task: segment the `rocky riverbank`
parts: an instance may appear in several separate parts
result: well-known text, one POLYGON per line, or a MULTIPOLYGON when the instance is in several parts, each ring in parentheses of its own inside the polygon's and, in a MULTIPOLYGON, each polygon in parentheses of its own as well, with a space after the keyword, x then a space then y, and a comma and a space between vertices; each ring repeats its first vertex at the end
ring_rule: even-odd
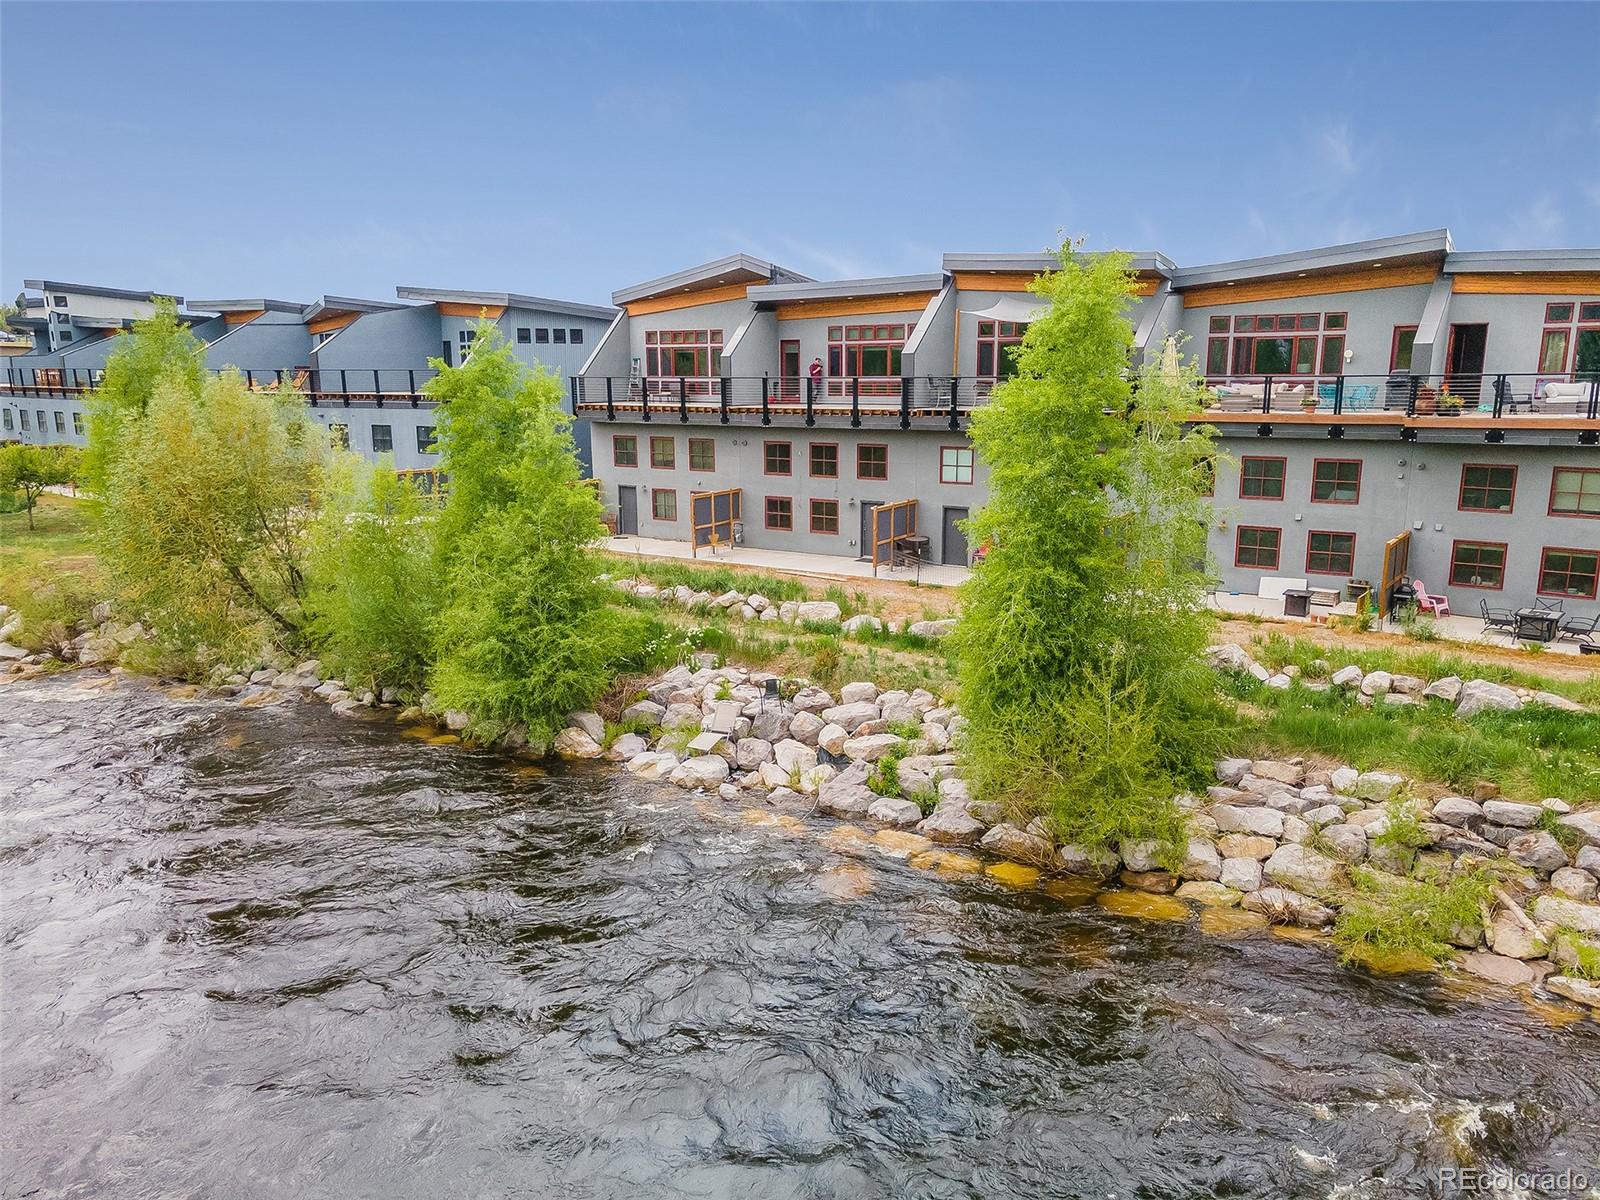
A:
MULTIPOLYGON (((817 812, 846 822, 829 837, 951 870, 985 869, 1013 886, 1070 876, 1096 887, 1127 889, 1127 903, 1108 900, 1107 907, 1172 919, 1232 910, 1232 921, 1328 930, 1343 910, 1379 891, 1418 884, 1434 887, 1485 870, 1494 884, 1476 917, 1450 930, 1455 968, 1499 983, 1530 988, 1600 1011, 1600 811, 1576 812, 1558 796, 1533 804, 1506 800, 1487 782, 1468 796, 1424 797, 1398 774, 1290 759, 1223 759, 1204 794, 1176 798, 1189 817, 1184 846, 1127 843, 1111 848, 1062 844, 1041 819, 1029 820, 971 796, 954 751, 964 724, 957 710, 926 690, 892 691, 864 679, 830 690, 699 656, 654 678, 610 723, 594 712, 575 713, 550 749, 562 758, 612 760, 637 777, 798 816, 817 812)), ((470 726, 469 714, 402 705, 394 693, 354 692, 312 660, 289 666, 268 664, 213 679, 208 692, 255 705, 305 698, 325 702, 336 717, 355 717, 386 708, 401 720, 430 720, 460 733, 470 726)), ((1326 682, 1267 672, 1268 686, 1350 686, 1374 703, 1417 702, 1506 707, 1551 701, 1543 694, 1524 696, 1481 680, 1425 681, 1349 669, 1329 672, 1326 682)), ((65 649, 88 665, 139 638, 140 630, 106 621, 65 649)), ((739 596, 750 620, 834 621, 840 616, 829 601, 756 606, 761 597, 739 596)), ((1214 666, 1258 675, 1265 670, 1238 646, 1212 648, 1214 666)), ((6 667, 26 675, 51 668, 55 660, 6 647, 6 667)), ((711 597, 689 601, 733 607, 711 597)))

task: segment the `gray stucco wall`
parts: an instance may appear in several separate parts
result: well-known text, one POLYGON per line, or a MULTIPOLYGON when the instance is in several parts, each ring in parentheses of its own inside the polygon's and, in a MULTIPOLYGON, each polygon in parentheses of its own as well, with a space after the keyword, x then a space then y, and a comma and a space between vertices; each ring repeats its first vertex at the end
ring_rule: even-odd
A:
MULTIPOLYGON (((1448 348, 1449 326, 1455 324, 1484 323, 1488 325, 1485 352, 1485 374, 1530 374, 1537 372, 1546 305, 1553 302, 1578 302, 1579 297, 1559 294, 1535 295, 1456 294, 1452 295, 1442 342, 1448 348)), ((1519 394, 1527 389, 1520 382, 1514 390, 1519 394)), ((1568 365, 1570 370, 1571 348, 1569 344, 1568 365)))
POLYGON ((692 425, 604 421, 595 423, 595 471, 608 512, 616 513, 619 486, 638 487, 639 533, 644 536, 688 540, 690 492, 743 488, 745 545, 858 557, 862 502, 887 503, 914 497, 919 503, 919 530, 931 538, 930 557, 939 562, 945 506, 975 512, 986 490, 987 472, 978 465, 973 485, 940 483, 940 448, 969 445, 963 434, 893 430, 720 428, 692 425), (857 447, 864 444, 889 446, 887 480, 857 479, 857 447), (839 500, 839 534, 810 533, 809 502, 813 498, 839 500), (810 476, 810 444, 816 442, 838 445, 839 478, 819 478, 810 476), (782 495, 793 499, 794 531, 769 530, 765 526, 765 498, 782 495), (689 470, 688 439, 709 438, 715 443, 715 470, 701 473, 689 470), (766 442, 790 442, 792 470, 790 475, 769 475, 764 472, 766 442), (678 515, 675 521, 654 520, 648 489, 668 488, 676 490, 678 515), (675 468, 661 469, 650 467, 650 437, 671 438, 675 444, 675 468), (614 466, 613 441, 616 436, 637 437, 639 467, 614 466))
MULTIPOLYGON (((1600 520, 1547 515, 1554 468, 1600 466, 1600 458, 1591 448, 1574 446, 1486 445, 1479 441, 1403 443, 1397 439, 1363 440, 1348 433, 1344 439, 1230 437, 1219 445, 1233 460, 1219 463, 1209 543, 1224 590, 1255 594, 1263 575, 1307 578, 1313 585, 1343 588, 1348 578, 1366 578, 1376 586, 1381 574, 1384 543, 1405 530, 1412 531, 1409 575, 1446 596, 1458 614, 1476 616, 1480 596, 1493 607, 1521 607, 1534 602, 1543 548, 1600 549, 1600 520), (1462 468, 1465 464, 1515 465, 1518 473, 1511 512, 1460 511, 1462 468), (1452 586, 1449 581, 1453 544, 1459 540, 1506 544, 1505 585, 1497 590, 1452 586), (1316 459, 1352 459, 1362 462, 1359 497, 1355 505, 1311 501, 1312 468, 1316 459), (1355 533, 1355 569, 1339 576, 1309 574, 1306 568, 1308 535, 1312 530, 1355 533), (1285 500, 1247 499, 1239 497, 1240 458, 1248 455, 1286 458, 1285 500), (1241 525, 1281 529, 1280 569, 1267 571, 1234 567, 1237 529, 1241 525)), ((1565 599, 1568 614, 1585 614, 1600 610, 1595 600, 1565 599)))
POLYGON ((232 367, 242 371, 266 371, 285 370, 310 364, 310 337, 303 321, 296 317, 270 311, 250 322, 232 327, 231 332, 207 345, 205 359, 206 368, 217 370, 232 367))
POLYGON ((315 351, 317 366, 325 371, 343 369, 426 369, 428 358, 439 356, 442 338, 437 312, 431 304, 364 314, 315 351))

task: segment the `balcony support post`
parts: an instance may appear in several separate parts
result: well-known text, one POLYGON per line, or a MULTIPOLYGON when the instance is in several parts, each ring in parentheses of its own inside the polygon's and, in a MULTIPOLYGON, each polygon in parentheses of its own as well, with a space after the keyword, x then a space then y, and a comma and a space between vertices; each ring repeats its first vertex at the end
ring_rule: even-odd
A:
POLYGON ((1345 378, 1343 374, 1336 376, 1333 411, 1335 415, 1341 415, 1343 411, 1343 403, 1345 378))
POLYGON ((949 427, 952 432, 957 431, 959 427, 959 376, 951 376, 951 382, 949 408, 949 427))
POLYGON ((679 376, 679 387, 678 406, 681 423, 687 424, 689 419, 687 405, 686 377, 679 376))
POLYGON ((808 376, 806 380, 805 413, 805 425, 812 428, 815 423, 814 409, 815 403, 815 389, 816 381, 808 376))
POLYGON ((613 386, 614 381, 612 376, 605 376, 607 421, 615 422, 616 416, 613 386))
POLYGON ((719 384, 719 419, 721 424, 726 425, 730 423, 731 377, 720 377, 719 384))
POLYGON ((913 384, 913 380, 907 377, 902 377, 900 382, 901 386, 900 415, 900 426, 902 430, 909 429, 910 421, 911 393, 913 384))
POLYGON ((861 424, 859 402, 859 376, 852 376, 851 381, 851 428, 860 428, 861 424))
POLYGON ((770 426, 771 420, 769 403, 770 397, 768 376, 763 375, 761 382, 761 421, 763 426, 770 426))

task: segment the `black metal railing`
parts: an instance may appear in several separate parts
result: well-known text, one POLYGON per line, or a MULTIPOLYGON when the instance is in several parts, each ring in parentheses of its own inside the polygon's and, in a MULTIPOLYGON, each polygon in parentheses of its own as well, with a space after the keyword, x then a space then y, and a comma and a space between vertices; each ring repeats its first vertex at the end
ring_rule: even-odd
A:
MULTIPOLYGON (((316 368, 242 369, 231 367, 207 370, 211 374, 235 373, 251 388, 265 390, 290 385, 314 406, 325 403, 346 405, 365 404, 408 403, 414 407, 427 400, 421 389, 439 373, 431 368, 316 368)), ((6 366, 0 394, 32 397, 81 395, 93 391, 103 382, 104 368, 78 368, 6 366)))
POLYGON ((570 392, 574 412, 594 419, 803 426, 847 424, 851 427, 945 428, 958 431, 969 421, 971 410, 987 400, 994 384, 992 379, 948 376, 787 378, 761 377, 682 377, 645 379, 594 375, 571 377, 570 392))
POLYGON ((1207 384, 1213 396, 1208 411, 1272 414, 1299 412, 1338 416, 1365 413, 1384 413, 1415 418, 1454 417, 1512 418, 1524 415, 1572 417, 1600 421, 1600 373, 1450 373, 1435 375, 1396 372, 1382 375, 1287 376, 1243 376, 1211 379, 1207 384))

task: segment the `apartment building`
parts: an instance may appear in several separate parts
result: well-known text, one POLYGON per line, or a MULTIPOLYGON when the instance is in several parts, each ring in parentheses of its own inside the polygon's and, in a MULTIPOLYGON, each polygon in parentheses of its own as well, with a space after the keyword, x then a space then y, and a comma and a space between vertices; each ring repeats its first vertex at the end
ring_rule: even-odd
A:
MULTIPOLYGON (((1138 286, 1130 311, 1138 357, 1161 352, 1174 337, 1205 373, 1213 397, 1206 418, 1221 431, 1210 544, 1221 589, 1252 593, 1303 585, 1343 594, 1366 581, 1382 599, 1401 578, 1421 578, 1459 611, 1560 604, 1569 615, 1600 612, 1600 251, 1456 252, 1446 229, 1287 254, 1186 268, 1155 252, 1134 255, 1138 286)), ((1039 307, 1027 284, 1054 261, 1048 254, 947 254, 936 273, 820 283, 743 254, 616 291, 619 313, 571 385, 575 411, 593 423, 594 473, 618 532, 707 541, 736 536, 746 544, 880 559, 903 544, 938 562, 964 563, 970 555, 960 524, 984 499, 985 473, 966 436, 971 413, 1012 370, 1009 354, 1039 307)))
MULTIPOLYGON (((438 467, 432 402, 421 391, 434 372, 430 358, 458 366, 468 353, 479 320, 486 317, 496 323, 520 361, 565 378, 577 370, 616 312, 613 308, 517 294, 400 287, 394 302, 325 295, 312 303, 256 298, 179 301, 182 318, 203 346, 208 370, 239 370, 253 386, 270 386, 280 379, 291 380, 307 396, 313 418, 351 448, 371 456, 391 452, 399 469, 425 471, 438 467)), ((43 295, 18 297, 22 316, 12 323, 34 335, 32 352, 7 359, 0 405, 0 439, 83 444, 86 394, 98 385, 118 331, 154 311, 157 294, 29 281, 24 286, 43 290, 43 295)), ((587 425, 576 427, 580 453, 587 466, 587 425)))

